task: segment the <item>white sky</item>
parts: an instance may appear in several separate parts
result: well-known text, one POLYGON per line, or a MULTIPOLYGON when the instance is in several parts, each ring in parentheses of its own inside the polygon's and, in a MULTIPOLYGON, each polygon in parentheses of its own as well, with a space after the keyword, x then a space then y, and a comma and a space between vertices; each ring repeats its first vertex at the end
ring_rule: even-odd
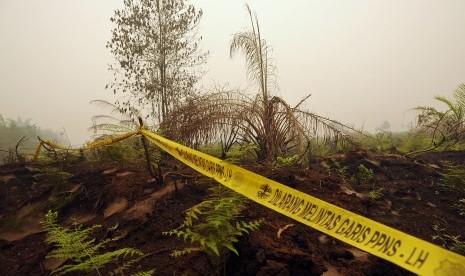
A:
MULTIPOLYGON (((459 0, 297 0, 291 1, 259 0, 247 2, 258 15, 262 35, 273 48, 273 57, 276 61, 280 95, 292 105, 311 92, 308 107, 319 114, 371 131, 386 120, 390 122, 392 130, 404 130, 414 119, 415 113, 408 110, 419 105, 437 105, 432 96, 439 94, 449 96, 458 84, 465 81, 465 0, 459 0)), ((88 104, 93 99, 113 100, 112 91, 103 89, 113 76, 106 68, 113 57, 105 47, 112 28, 109 20, 115 9, 122 7, 122 1, 97 0, 0 0, 0 114, 12 118, 29 118, 41 127, 61 131, 65 129, 73 145, 90 139, 91 116, 107 112, 88 104)), ((210 51, 211 55, 205 68, 208 72, 202 82, 207 87, 215 83, 247 87, 243 57, 238 55, 231 61, 229 57, 229 42, 233 33, 250 25, 243 1, 209 0, 196 0, 191 2, 204 11, 200 32, 203 38, 203 48, 210 51)))

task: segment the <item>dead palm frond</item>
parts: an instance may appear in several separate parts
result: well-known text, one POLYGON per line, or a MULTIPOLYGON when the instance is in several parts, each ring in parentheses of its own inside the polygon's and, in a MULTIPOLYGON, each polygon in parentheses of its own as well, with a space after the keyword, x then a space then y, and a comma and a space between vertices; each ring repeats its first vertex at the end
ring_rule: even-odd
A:
POLYGON ((266 40, 261 38, 257 15, 252 16, 252 12, 249 6, 245 5, 249 14, 251 23, 251 30, 246 30, 234 34, 230 44, 230 56, 233 57, 236 52, 242 51, 246 57, 247 74, 249 78, 259 84, 261 94, 264 101, 269 100, 269 89, 276 86, 275 76, 274 74, 275 68, 273 61, 270 57, 271 48, 267 45, 266 40))
POLYGON ((104 100, 94 100, 89 103, 109 110, 111 115, 96 115, 92 116, 92 126, 87 129, 92 130, 96 135, 98 131, 109 132, 113 133, 118 132, 126 132, 134 130, 137 125, 135 120, 126 114, 138 114, 136 113, 124 113, 114 104, 104 100))
POLYGON ((295 107, 291 107, 281 98, 273 95, 273 89, 277 88, 274 72, 275 68, 270 56, 271 49, 261 37, 257 16, 253 16, 249 6, 246 6, 251 20, 251 30, 247 30, 234 34, 230 46, 231 58, 237 51, 242 51, 245 55, 247 67, 247 74, 251 80, 257 83, 260 91, 252 98, 236 90, 230 90, 220 89, 202 96, 191 98, 186 103, 170 113, 163 127, 175 139, 180 140, 192 146, 196 146, 204 143, 221 142, 223 154, 236 142, 243 144, 252 144, 258 159, 267 162, 273 162, 278 156, 303 155, 308 148, 311 139, 323 137, 323 142, 328 143, 351 142, 349 131, 355 131, 353 128, 303 109, 301 106, 311 95, 306 96, 295 107))
POLYGON ((221 141, 225 148, 228 150, 234 141, 238 131, 237 118, 248 101, 248 97, 238 91, 232 90, 224 90, 222 91, 215 91, 204 95, 193 97, 185 101, 185 103, 169 113, 161 127, 162 131, 170 138, 178 140, 195 147, 203 144, 221 141))

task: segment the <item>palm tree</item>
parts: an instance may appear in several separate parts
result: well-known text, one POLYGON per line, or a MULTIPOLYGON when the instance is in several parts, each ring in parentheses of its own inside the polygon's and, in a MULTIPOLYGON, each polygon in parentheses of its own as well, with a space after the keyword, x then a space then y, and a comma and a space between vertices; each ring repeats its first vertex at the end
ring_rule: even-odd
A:
POLYGON ((249 78, 257 83, 260 91, 255 98, 253 104, 249 106, 248 113, 244 118, 243 131, 245 140, 249 140, 257 146, 257 155, 260 160, 276 160, 276 156, 288 154, 290 149, 295 149, 297 153, 303 153, 305 141, 309 141, 309 133, 318 134, 318 128, 322 128, 328 138, 349 138, 341 129, 344 125, 320 116, 308 111, 304 111, 297 109, 310 95, 304 98, 297 106, 292 108, 281 98, 273 95, 273 89, 277 87, 274 73, 275 67, 270 57, 271 49, 261 35, 257 15, 252 13, 250 7, 246 5, 251 24, 251 29, 234 34, 230 44, 230 54, 232 58, 236 52, 242 51, 246 57, 247 73, 249 78))
POLYGON ((455 90, 453 95, 453 99, 449 99, 443 96, 435 96, 434 99, 446 105, 447 109, 446 111, 440 111, 433 107, 423 106, 416 107, 415 110, 421 111, 417 118, 417 133, 425 133, 431 137, 431 148, 426 150, 432 150, 441 146, 450 147, 458 143, 465 142, 465 84, 461 83, 455 90))
POLYGON ((261 36, 257 16, 252 14, 250 7, 246 6, 250 17, 251 29, 234 34, 230 44, 230 56, 232 57, 238 52, 243 52, 246 58, 247 72, 249 79, 257 84, 259 92, 254 96, 249 96, 237 90, 217 89, 213 92, 191 99, 186 104, 170 114, 164 127, 175 138, 193 146, 203 143, 221 140, 223 154, 235 143, 253 144, 257 158, 261 161, 268 162, 275 161, 277 156, 287 156, 296 154, 303 155, 308 148, 311 139, 316 137, 321 138, 327 143, 345 142, 350 141, 349 131, 354 129, 338 122, 318 115, 301 107, 310 96, 306 96, 297 106, 291 107, 280 97, 273 95, 273 91, 277 88, 274 72, 275 67, 270 57, 271 49, 261 36))

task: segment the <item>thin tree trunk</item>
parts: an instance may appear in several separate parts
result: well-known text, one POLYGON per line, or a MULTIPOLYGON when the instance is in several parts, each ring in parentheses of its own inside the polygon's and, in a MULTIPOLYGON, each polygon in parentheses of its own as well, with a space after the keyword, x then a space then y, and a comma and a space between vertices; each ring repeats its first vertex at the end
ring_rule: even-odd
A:
MULTIPOLYGON (((163 175, 162 175, 160 166, 158 164, 158 175, 154 172, 150 156, 148 149, 146 138, 144 135, 141 135, 141 139, 144 149, 147 165, 149 173, 156 181, 157 184, 163 184, 163 175)), ((141 117, 138 117, 139 123, 141 127, 143 126, 143 122, 141 117)))
POLYGON ((161 59, 159 66, 160 76, 160 83, 161 105, 161 122, 163 122, 166 117, 168 109, 167 106, 167 102, 166 79, 166 73, 165 46, 164 32, 163 28, 164 22, 162 19, 160 7, 160 2, 161 1, 157 0, 157 11, 158 15, 159 33, 160 33, 159 38, 159 52, 161 59))

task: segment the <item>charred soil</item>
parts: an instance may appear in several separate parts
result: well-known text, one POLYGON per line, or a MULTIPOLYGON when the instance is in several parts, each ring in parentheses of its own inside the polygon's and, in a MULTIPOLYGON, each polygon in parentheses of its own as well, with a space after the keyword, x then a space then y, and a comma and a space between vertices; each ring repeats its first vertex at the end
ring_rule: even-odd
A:
MULTIPOLYGON (((143 161, 123 166, 110 162, 92 162, 88 161, 62 165, 60 170, 49 165, 31 164, 7 165, 0 167, 0 269, 3 275, 47 275, 58 265, 45 257, 53 248, 45 242, 45 234, 39 223, 48 209, 59 209, 59 223, 64 226, 70 226, 75 222, 87 225, 101 224, 102 228, 94 234, 97 240, 109 235, 106 230, 118 224, 117 230, 111 234, 120 238, 107 246, 108 251, 131 246, 147 254, 137 263, 133 271, 156 269, 156 275, 412 275, 408 271, 337 240, 250 201, 242 216, 247 220, 265 219, 259 229, 244 237, 235 246, 240 255, 230 252, 220 258, 199 251, 176 258, 170 256, 171 251, 189 246, 181 240, 161 234, 181 225, 186 209, 202 201, 208 193, 209 186, 201 183, 202 176, 174 161, 163 169, 165 180, 161 186, 148 174, 143 161)), ((360 152, 340 153, 330 157, 315 159, 308 165, 270 166, 250 164, 243 167, 301 191, 435 244, 449 246, 446 240, 432 237, 462 235, 465 228, 465 203, 459 204, 465 196, 463 190, 451 189, 440 178, 446 164, 465 165, 465 152, 430 153, 407 158, 395 153, 360 152), (363 174, 362 167, 373 174, 363 174)))

